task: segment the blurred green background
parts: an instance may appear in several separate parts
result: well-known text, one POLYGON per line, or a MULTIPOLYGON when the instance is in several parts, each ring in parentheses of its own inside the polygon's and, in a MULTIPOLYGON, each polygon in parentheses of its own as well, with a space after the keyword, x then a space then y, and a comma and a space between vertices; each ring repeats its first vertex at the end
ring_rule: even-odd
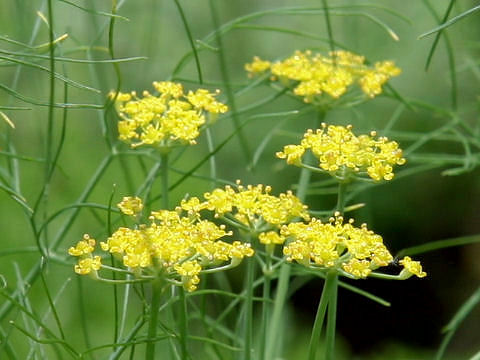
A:
MULTIPOLYGON (((395 139, 405 150, 419 138, 409 138, 408 133, 432 134, 451 120, 444 113, 452 110, 465 122, 478 128, 479 50, 479 15, 473 14, 446 30, 455 62, 457 110, 452 108, 450 64, 443 36, 427 72, 424 67, 435 36, 419 39, 419 35, 439 24, 424 1, 329 1, 334 41, 374 62, 391 58, 402 70, 402 75, 389 82, 403 98, 429 104, 430 109, 417 107, 409 109, 392 96, 382 96, 354 108, 334 110, 327 114, 327 123, 353 124, 356 130, 374 130, 395 139), (397 42, 371 16, 388 25, 399 36, 397 42), (393 119, 390 131, 382 132, 393 119)), ((477 289, 480 278, 480 245, 470 245, 418 255, 429 277, 396 283, 374 280, 358 281, 354 284, 392 302, 388 309, 345 290, 339 290, 339 359, 431 359, 441 340, 441 330, 462 303, 477 289)), ((480 234, 480 172, 473 163, 455 176, 445 176, 443 171, 465 165, 422 160, 421 154, 465 155, 461 139, 432 138, 416 150, 393 182, 364 189, 351 202, 367 204, 352 214, 358 223, 365 222, 383 237, 393 253, 408 247, 437 240, 480 234)), ((320 1, 265 0, 215 1, 218 26, 257 12, 266 12, 236 26, 221 37, 222 52, 214 39, 204 45, 204 40, 216 27, 208 0, 180 1, 196 43, 206 87, 222 90, 221 100, 226 101, 225 75, 235 93, 251 82, 242 67, 256 55, 271 60, 287 57, 297 49, 329 50, 325 20, 320 1), (307 6, 312 9, 301 14, 281 13, 272 9, 307 6), (279 28, 289 29, 299 34, 280 32, 279 28), (221 56, 226 66, 222 74, 221 56)), ((49 43, 49 31, 44 19, 49 10, 47 0, 0 0, 0 101, 0 106, 22 106, 29 110, 2 110, 15 123, 15 130, 2 122, 0 150, 8 153, 13 145, 19 155, 41 159, 45 156, 50 76, 45 70, 12 62, 7 57, 49 67, 48 46, 31 49, 27 47, 49 43), (24 101, 4 90, 6 86, 38 104, 24 101)), ((99 92, 69 86, 67 101, 63 97, 63 82, 56 80, 56 103, 93 104, 100 108, 54 109, 52 145, 59 145, 63 120, 66 115, 65 141, 49 189, 49 204, 40 206, 37 222, 76 202, 109 150, 104 138, 115 140, 115 115, 102 109, 108 92, 118 87, 118 77, 112 63, 56 61, 56 72, 99 92)), ((183 69, 172 78, 174 69, 190 47, 175 1, 118 1, 118 17, 113 35, 115 58, 145 57, 120 63, 121 91, 152 89, 151 82, 169 79, 184 82, 186 88, 198 88, 198 75, 191 56, 183 69)), ((218 152, 215 159, 220 180, 272 184, 275 193, 292 188, 297 181, 300 169, 287 166, 273 155, 286 144, 296 143, 313 122, 311 115, 285 117, 258 117, 242 129, 250 152, 247 157, 236 137, 218 152), (255 152, 272 129, 276 130, 263 152, 255 152), (259 157, 252 167, 254 153, 259 157)), ((98 12, 111 13, 111 1, 72 1, 84 10, 63 1, 53 0, 55 38, 68 33, 55 50, 58 57, 91 60, 109 60, 108 45, 109 17, 98 12)), ((76 311, 79 296, 86 298, 89 328, 96 345, 108 342, 111 291, 87 278, 78 280, 70 267, 50 261, 46 279, 52 294, 59 294, 58 307, 67 331, 73 335, 81 322, 76 311)), ((11 291, 25 285, 21 280, 40 259, 30 225, 21 207, 5 192, 0 192, 0 272, 11 291)), ((136 190, 154 163, 150 158, 116 157, 96 184, 87 202, 107 205, 113 190, 115 203, 136 190)), ((286 340, 292 360, 305 350, 322 283, 313 279, 291 299, 286 340)), ((250 112, 241 110, 272 95, 271 88, 260 86, 234 98, 241 123, 253 115, 291 111, 305 106, 300 102, 283 96, 250 112)), ((60 241, 59 257, 86 232, 103 240, 106 236, 106 212, 84 209, 60 241)), ((454 337, 447 353, 450 359, 466 359, 480 350, 480 309, 475 308, 454 337)), ((31 206, 43 187, 44 162, 19 159, 17 187, 31 206)), ((173 182, 205 157, 208 151, 204 134, 196 146, 188 148, 173 166, 179 173, 171 172, 173 182)), ((172 204, 187 195, 199 195, 211 189, 211 181, 192 177, 174 190, 172 204)), ((39 315, 49 307, 38 281, 28 287, 29 298, 39 315)), ((211 128, 216 146, 235 130, 232 119, 224 118, 211 128)), ((73 210, 68 210, 51 222, 42 240, 46 245, 54 239, 73 210)), ((307 202, 312 209, 328 210, 334 206, 335 195, 311 194, 307 202)), ((1 154, 2 184, 14 187, 10 157, 1 154)), ((475 1, 456 1, 451 16, 475 6, 475 1)), ((441 19, 450 1, 430 1, 441 19)), ((4 332, 8 321, 19 316, 15 309, 1 323, 4 332)), ((15 345, 26 341, 17 331, 10 338, 15 345)), ((195 173, 209 176, 207 163, 195 173)), ((118 144, 117 149, 126 150, 128 145, 118 144)), ((156 183, 153 194, 161 193, 156 183)))

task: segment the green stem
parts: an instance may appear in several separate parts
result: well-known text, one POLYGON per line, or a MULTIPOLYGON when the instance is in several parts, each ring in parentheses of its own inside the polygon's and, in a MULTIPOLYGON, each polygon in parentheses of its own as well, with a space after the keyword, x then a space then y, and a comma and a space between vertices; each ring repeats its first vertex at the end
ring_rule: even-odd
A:
POLYGON ((54 18, 53 14, 52 1, 50 0, 47 2, 48 6, 49 36, 50 46, 49 45, 50 78, 50 88, 48 114, 48 122, 46 143, 45 180, 46 183, 49 182, 50 169, 52 165, 51 161, 52 157, 53 149, 53 121, 54 115, 53 113, 54 109, 53 105, 55 101, 55 61, 54 46, 55 48, 54 37, 53 22, 54 18))
POLYGON ((252 258, 247 259, 246 280, 246 287, 245 308, 244 315, 245 313, 244 332, 244 360, 251 360, 252 335, 253 329, 253 292, 254 288, 253 284, 254 280, 254 274, 255 260, 256 259, 252 258))
MULTIPOLYGON (((288 296, 288 287, 290 279, 290 264, 286 263, 281 265, 276 294, 274 300, 274 304, 272 318, 269 328, 270 330, 267 338, 266 355, 266 359, 270 359, 274 358, 274 354, 278 346, 278 337, 277 333, 279 329, 285 303, 288 296)), ((302 168, 299 179, 297 194, 296 195, 303 204, 305 201, 307 192, 310 182, 311 174, 311 170, 304 168, 302 168)), ((317 118, 314 121, 313 127, 318 128, 325 118, 327 112, 319 110, 317 118)), ((306 156, 312 156, 309 152, 306 156)))
MULTIPOLYGON (((326 343, 324 360, 334 360, 334 354, 335 336, 336 324, 337 299, 338 289, 338 275, 336 271, 332 270, 327 275, 327 279, 329 282, 328 292, 325 284, 324 293, 322 293, 322 299, 324 295, 327 297, 328 307, 328 314, 326 334, 326 343)), ((340 180, 338 189, 336 211, 343 215, 345 207, 346 197, 347 182, 340 180)), ((311 332, 313 340, 313 333, 315 330, 311 332)), ((317 331, 321 331, 321 329, 317 331)))
POLYGON ((275 297, 272 317, 269 326, 270 330, 267 337, 266 353, 265 358, 269 360, 274 359, 277 349, 277 345, 278 333, 283 313, 283 310, 288 294, 289 283, 291 266, 288 264, 282 264, 279 275, 277 289, 275 297))
POLYGON ((335 338, 336 320, 337 302, 338 284, 338 276, 336 272, 332 272, 331 277, 331 287, 328 300, 328 304, 327 325, 326 333, 325 360, 335 360, 334 351, 335 338))
MULTIPOLYGON (((183 360, 189 358, 187 348, 187 336, 188 332, 187 315, 187 306, 185 294, 184 289, 180 287, 179 292, 179 311, 180 315, 179 328, 179 332, 180 334, 179 339, 182 357, 183 360)), ((168 175, 169 169, 168 170, 169 162, 169 153, 161 153, 161 172, 162 194, 162 208, 168 210, 169 208, 169 179, 168 175)))
POLYGON ((245 156, 247 163, 251 161, 251 153, 245 133, 242 129, 242 125, 239 117, 234 94, 231 84, 229 72, 227 68, 227 61, 224 49, 222 35, 218 30, 221 29, 218 12, 218 4, 215 3, 215 0, 209 0, 209 4, 212 21, 214 28, 215 38, 218 51, 217 52, 220 72, 224 86, 226 95, 230 109, 231 118, 239 140, 243 155, 245 156))
POLYGON ((169 206, 169 198, 168 194, 169 190, 168 173, 168 154, 161 154, 161 171, 162 193, 162 205, 163 209, 168 210, 169 206))
POLYGON ((191 358, 188 356, 187 343, 188 325, 187 320, 188 322, 187 311, 187 304, 185 295, 185 291, 182 286, 179 289, 179 294, 180 316, 180 323, 179 325, 180 329, 179 333, 180 337, 179 338, 181 351, 182 355, 181 359, 186 359, 191 358))
MULTIPOLYGON (((333 291, 336 295, 337 281, 337 276, 336 272, 332 271, 327 274, 325 281, 316 316, 315 318, 310 341, 308 355, 308 360, 315 360, 316 353, 325 315, 327 309, 327 305, 331 298, 333 291)), ((330 313, 329 318, 330 320, 330 313)))
MULTIPOLYGON (((216 156, 212 155, 209 160, 210 170, 211 185, 213 189, 217 187, 217 179, 216 162, 215 157, 216 156)), ((210 128, 206 128, 205 133, 206 135, 207 145, 209 153, 214 153, 215 147, 213 137, 210 128)))
POLYGON ((267 333, 267 327, 269 323, 270 319, 270 311, 271 307, 270 303, 271 285, 272 261, 270 252, 267 249, 266 260, 266 264, 263 273, 264 282, 263 287, 262 319, 261 323, 262 325, 260 335, 261 339, 259 349, 259 359, 267 359, 265 349, 266 351, 267 333))
MULTIPOLYGON (((333 34, 331 24, 329 13, 328 3, 327 0, 322 0, 322 2, 324 13, 327 31, 329 41, 330 51, 333 52, 335 51, 335 43, 333 38, 333 34)), ((335 60, 335 56, 333 59, 335 60)))
POLYGON ((148 340, 146 350, 146 360, 155 360, 155 341, 158 319, 158 314, 161 301, 162 286, 162 282, 161 278, 156 278, 152 283, 152 295, 150 307, 150 314, 149 321, 147 338, 148 340))
POLYGON ((298 186, 298 190, 296 195, 300 200, 300 201, 304 202, 306 198, 306 193, 308 189, 310 182, 311 174, 311 170, 307 168, 303 167, 301 171, 298 186))
POLYGON ((339 184, 338 190, 337 199, 336 211, 341 212, 339 213, 343 215, 345 207, 346 201, 346 195, 347 183, 343 181, 342 180, 339 184))
POLYGON ((191 48, 194 56, 196 68, 197 70, 198 80, 200 84, 203 84, 203 78, 201 69, 200 62, 197 49, 195 45, 194 39, 193 37, 184 12, 178 0, 174 0, 174 2, 176 6, 180 16, 186 32, 190 45, 191 48))

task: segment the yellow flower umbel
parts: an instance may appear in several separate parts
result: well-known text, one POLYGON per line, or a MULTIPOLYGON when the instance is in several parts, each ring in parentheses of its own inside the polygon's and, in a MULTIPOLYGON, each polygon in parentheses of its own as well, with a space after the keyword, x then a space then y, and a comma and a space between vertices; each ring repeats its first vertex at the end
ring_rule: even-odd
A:
MULTIPOLYGON (((307 267, 326 270, 334 268, 344 275, 353 278, 365 278, 371 275, 382 276, 371 272, 377 269, 388 265, 392 262, 393 257, 383 243, 383 238, 367 228, 366 223, 358 227, 353 226, 352 218, 346 224, 340 213, 335 213, 335 217, 330 218, 328 224, 314 218, 308 223, 293 223, 282 226, 281 231, 282 235, 293 240, 284 247, 283 251, 287 261, 295 261, 307 267)), ((406 257, 400 262, 405 268, 397 278, 405 279, 413 275, 420 277, 426 276, 421 267, 420 263, 406 257)))
POLYGON ((282 193, 277 196, 271 195, 271 187, 260 184, 244 186, 237 180, 237 186, 233 187, 228 185, 223 188, 218 188, 204 194, 204 202, 194 196, 188 200, 183 200, 180 207, 191 214, 195 214, 203 210, 209 210, 215 212, 215 217, 221 217, 233 225, 246 231, 259 238, 260 243, 267 245, 283 244, 285 238, 278 233, 280 227, 296 218, 309 219, 307 208, 292 192, 282 193))
POLYGON ((172 82, 154 82, 153 85, 158 94, 154 95, 144 90, 142 97, 138 97, 135 92, 129 93, 119 93, 116 98, 116 107, 119 114, 122 119, 118 124, 119 139, 136 147, 143 145, 151 145, 163 148, 168 148, 177 144, 195 144, 195 139, 199 136, 201 127, 209 122, 213 122, 217 115, 227 111, 228 107, 214 98, 220 92, 212 93, 204 89, 199 89, 185 94, 181 84, 172 82))
POLYGON ((367 97, 372 98, 382 93, 382 87, 391 77, 398 76, 402 71, 391 61, 385 61, 377 62, 372 66, 365 64, 365 58, 350 52, 342 50, 331 52, 326 56, 308 51, 296 51, 291 57, 272 63, 263 60, 255 56, 253 62, 245 65, 250 77, 254 75, 269 72, 271 81, 280 81, 284 86, 292 87, 294 94, 303 98, 305 102, 320 103, 322 94, 328 94, 331 99, 338 99, 347 92, 350 86, 356 83, 367 97))
MULTIPOLYGON (((100 243, 102 251, 111 253, 119 258, 125 267, 141 280, 152 280, 159 276, 176 285, 183 285, 186 290, 195 291, 200 280, 199 276, 202 271, 211 272, 224 269, 238 265, 244 256, 251 257, 254 252, 250 244, 237 241, 230 243, 219 240, 226 236, 231 236, 231 232, 225 231, 225 227, 206 220, 202 220, 198 214, 190 213, 186 216, 182 215, 180 209, 176 211, 160 210, 152 213, 150 217, 151 224, 141 224, 133 229, 124 227, 119 228, 104 242, 100 243), (222 266, 226 262, 230 263, 222 266)), ((99 256, 92 258, 91 254, 94 250, 95 241, 87 236, 77 246, 69 250, 70 255, 82 257, 75 269, 78 274, 86 274, 93 270, 99 270, 101 265, 99 256), (85 259, 91 259, 89 263, 81 263, 85 259)))
POLYGON ((376 134, 373 130, 369 135, 355 135, 352 131, 353 126, 336 126, 323 123, 322 128, 315 131, 309 130, 305 133, 300 145, 287 145, 282 152, 277 152, 277 158, 286 159, 288 164, 303 166, 302 159, 306 150, 310 149, 319 162, 318 166, 321 171, 325 171, 341 180, 345 180, 352 175, 366 175, 376 181, 393 179, 394 175, 393 170, 394 165, 403 165, 406 161, 402 155, 402 151, 395 141, 390 141, 385 137, 376 138, 376 134))
POLYGON ((247 229, 259 238, 260 243, 267 245, 283 244, 285 238, 277 233, 280 227, 296 218, 309 219, 307 208, 292 192, 282 193, 277 196, 271 195, 271 187, 260 184, 244 186, 238 181, 236 188, 227 185, 224 189, 217 188, 213 192, 204 194, 206 201, 203 206, 207 209, 215 212, 216 217, 223 216, 239 224, 242 228, 247 229))

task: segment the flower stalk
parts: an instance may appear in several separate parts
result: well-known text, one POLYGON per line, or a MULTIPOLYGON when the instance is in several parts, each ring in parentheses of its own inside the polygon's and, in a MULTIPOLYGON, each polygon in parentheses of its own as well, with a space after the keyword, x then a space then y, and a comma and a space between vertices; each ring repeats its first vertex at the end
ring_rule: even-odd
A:
MULTIPOLYGON (((312 330, 308 353, 308 360, 315 360, 319 341, 328 304, 332 297, 332 295, 336 297, 337 296, 332 293, 336 293, 337 283, 337 272, 333 270, 327 273, 324 285, 317 310, 317 311, 312 330)), ((327 329, 327 333, 331 335, 333 329, 329 329, 331 330, 327 329)), ((333 330, 335 330, 334 326, 333 330)))
POLYGON ((163 291, 163 282, 161 277, 157 277, 154 281, 151 282, 152 294, 150 304, 150 313, 148 327, 146 353, 145 360, 155 360, 155 349, 157 325, 159 320, 159 310, 161 302, 161 295, 163 291))
POLYGON ((252 257, 246 261, 246 281, 245 285, 246 293, 244 312, 245 316, 244 327, 244 360, 250 360, 252 356, 252 352, 253 314, 253 295, 254 285, 255 261, 252 257))

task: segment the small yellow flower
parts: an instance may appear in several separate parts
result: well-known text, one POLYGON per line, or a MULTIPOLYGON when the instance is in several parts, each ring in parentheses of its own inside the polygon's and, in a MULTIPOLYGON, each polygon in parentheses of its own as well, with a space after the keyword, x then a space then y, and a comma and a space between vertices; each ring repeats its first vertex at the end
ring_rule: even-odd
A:
POLYGON ((251 247, 251 243, 243 243, 239 241, 234 241, 231 246, 228 255, 233 258, 237 259, 241 259, 244 257, 250 257, 254 255, 254 251, 251 247))
POLYGON ((249 63, 245 64, 245 69, 249 74, 249 76, 253 76, 255 74, 264 72, 270 68, 271 64, 269 61, 265 61, 261 59, 257 56, 256 55, 253 59, 252 63, 249 63))
MULTIPOLYGON (((226 105, 215 100, 214 95, 210 93, 205 89, 199 89, 195 92, 189 91, 187 98, 190 103, 197 109, 201 110, 205 110, 213 114, 224 113, 228 111, 228 107, 226 105)), ((218 89, 215 95, 219 94, 218 89)))
POLYGON ((197 285, 200 281, 199 275, 202 269, 199 263, 195 261, 186 261, 181 264, 177 264, 173 267, 179 275, 181 275, 184 286, 187 291, 191 292, 197 289, 197 285))
POLYGON ((137 197, 123 197, 122 201, 121 202, 117 204, 117 206, 125 215, 134 216, 141 212, 143 208, 143 204, 141 199, 137 197))
POLYGON ((270 231, 268 232, 264 232, 259 235, 259 239, 260 243, 267 245, 272 244, 282 244, 285 242, 285 238, 274 231, 270 231))
POLYGON ((370 262, 366 260, 361 260, 354 258, 349 261, 349 262, 342 265, 343 269, 347 272, 353 275, 358 278, 366 278, 371 273, 370 262))
POLYGON ((181 84, 167 81, 160 82, 155 81, 153 84, 154 88, 161 94, 165 97, 169 97, 170 96, 174 98, 178 98, 182 96, 183 94, 183 87, 181 84))
POLYGON ((96 241, 87 234, 83 235, 83 240, 79 241, 75 247, 70 247, 68 251, 68 253, 72 256, 78 256, 87 255, 93 252, 95 248, 96 241))
POLYGON ((301 163, 301 159, 305 152, 305 148, 303 146, 299 145, 287 145, 286 147, 285 145, 283 152, 278 152, 277 151, 276 156, 281 159, 286 159, 287 163, 288 164, 295 165, 299 166, 301 163))
POLYGON ((196 197, 192 197, 187 200, 183 199, 180 205, 180 209, 187 211, 187 212, 198 213, 202 210, 206 208, 207 204, 207 203, 203 202, 202 204, 199 199, 199 198, 196 197))
POLYGON ((413 261, 410 257, 406 256, 401 260, 398 262, 405 267, 404 268, 403 272, 402 270, 401 277, 403 274, 406 278, 410 276, 415 275, 420 278, 424 277, 428 274, 427 273, 423 271, 420 262, 416 261, 413 261))
POLYGON ((74 270, 77 274, 81 275, 85 275, 88 274, 93 271, 97 271, 100 269, 101 265, 101 260, 100 256, 96 256, 92 258, 88 257, 89 258, 80 259, 77 265, 75 265, 74 270))

